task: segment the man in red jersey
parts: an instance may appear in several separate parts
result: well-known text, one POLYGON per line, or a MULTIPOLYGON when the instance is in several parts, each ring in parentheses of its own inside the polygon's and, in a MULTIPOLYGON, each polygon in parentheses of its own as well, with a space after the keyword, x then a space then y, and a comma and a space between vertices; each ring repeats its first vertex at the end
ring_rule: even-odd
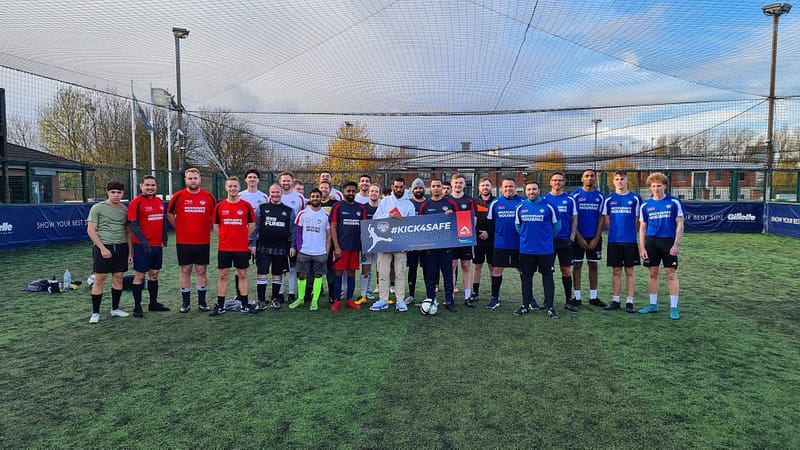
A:
POLYGON ((157 302, 158 288, 158 275, 162 267, 163 253, 163 248, 166 244, 166 229, 165 210, 163 201, 155 195, 157 188, 156 177, 149 175, 143 177, 140 187, 141 195, 132 200, 128 208, 128 225, 133 235, 133 262, 135 273, 132 288, 134 303, 133 317, 143 318, 143 311, 141 306, 144 276, 148 274, 149 311, 169 311, 169 308, 157 302))
POLYGON ((180 267, 180 285, 182 300, 181 313, 187 313, 190 309, 191 275, 194 267, 198 296, 198 306, 201 311, 209 311, 206 301, 207 277, 207 268, 210 257, 210 236, 213 214, 216 201, 213 195, 209 192, 200 188, 201 177, 198 169, 190 168, 185 171, 185 182, 186 188, 174 194, 168 205, 168 219, 176 231, 176 247, 178 263, 180 267))
POLYGON ((250 258, 249 239, 255 228, 255 213, 251 204, 239 198, 240 185, 238 177, 231 177, 226 180, 225 189, 228 197, 215 206, 213 229, 218 236, 218 265, 219 273, 217 287, 217 305, 209 316, 217 316, 225 313, 225 298, 231 266, 235 267, 242 313, 255 313, 259 310, 249 307, 247 271, 250 258))

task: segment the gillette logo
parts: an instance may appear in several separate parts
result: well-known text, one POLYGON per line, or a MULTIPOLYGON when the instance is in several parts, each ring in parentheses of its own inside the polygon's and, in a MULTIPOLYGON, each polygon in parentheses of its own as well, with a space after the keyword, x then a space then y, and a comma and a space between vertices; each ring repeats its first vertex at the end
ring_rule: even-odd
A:
POLYGON ((746 214, 739 212, 737 213, 728 214, 727 219, 731 221, 754 221, 756 220, 756 216, 752 214, 746 214))
POLYGON ((2 222, 4 223, 0 224, 0 232, 12 232, 13 230, 13 225, 7 222, 2 222))

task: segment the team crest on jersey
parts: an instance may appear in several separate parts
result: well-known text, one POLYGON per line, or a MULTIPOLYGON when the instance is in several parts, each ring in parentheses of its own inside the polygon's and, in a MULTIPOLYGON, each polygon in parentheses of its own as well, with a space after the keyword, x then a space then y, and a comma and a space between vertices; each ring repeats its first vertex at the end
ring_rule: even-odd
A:
POLYGON ((467 203, 463 203, 460 205, 462 209, 467 209, 468 205, 467 203))
POLYGON ((667 209, 671 209, 672 205, 671 204, 667 204, 666 207, 667 209))
POLYGON ((540 209, 539 210, 540 213, 544 213, 545 210, 542 208, 540 209))
POLYGON ((632 205, 633 201, 629 200, 627 203, 629 204, 627 205, 632 205))
POLYGON ((285 216, 288 214, 284 211, 280 213, 284 216, 285 216))
POLYGON ((237 212, 237 216, 238 215, 240 216, 244 214, 244 211, 240 210, 238 210, 237 212))
POLYGON ((205 206, 206 202, 205 200, 200 200, 200 205, 205 206))
POLYGON ((442 209, 444 211, 448 211, 449 209, 449 207, 447 206, 443 206, 442 209))

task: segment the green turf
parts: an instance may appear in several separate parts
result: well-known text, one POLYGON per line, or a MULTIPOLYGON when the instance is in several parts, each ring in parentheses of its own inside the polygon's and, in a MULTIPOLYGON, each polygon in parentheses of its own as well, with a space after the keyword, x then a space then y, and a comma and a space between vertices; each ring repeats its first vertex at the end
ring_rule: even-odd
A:
MULTIPOLYGON (((167 248, 160 298, 174 310, 168 313, 147 313, 144 319, 110 317, 107 293, 99 325, 87 323, 91 310, 87 287, 65 295, 21 292, 30 279, 62 274, 66 267, 83 282, 90 272, 90 248, 86 243, 0 253, 0 350, 3 362, 0 368, 0 447, 79 448, 292 448, 800 448, 800 344, 797 265, 800 241, 761 235, 702 234, 685 236, 679 272, 682 291, 680 321, 670 321, 664 279, 659 314, 641 316, 583 306, 579 313, 561 312, 562 320, 549 320, 541 311, 519 317, 510 314, 518 305, 519 280, 506 271, 501 309, 485 310, 489 283, 484 277, 480 307, 425 318, 412 308, 407 314, 345 310, 335 316, 324 307, 318 312, 282 309, 248 317, 234 312, 214 319, 193 309, 189 314, 178 314, 179 298, 174 248, 167 248)), ((637 268, 637 307, 646 305, 647 272, 637 268)), ((610 270, 601 265, 600 290, 603 300, 610 298, 610 270)), ((560 282, 556 280, 557 306, 564 308, 560 282)), ((123 294, 123 309, 131 310, 130 292, 123 294)), ((541 296, 539 276, 534 279, 535 292, 541 296)))

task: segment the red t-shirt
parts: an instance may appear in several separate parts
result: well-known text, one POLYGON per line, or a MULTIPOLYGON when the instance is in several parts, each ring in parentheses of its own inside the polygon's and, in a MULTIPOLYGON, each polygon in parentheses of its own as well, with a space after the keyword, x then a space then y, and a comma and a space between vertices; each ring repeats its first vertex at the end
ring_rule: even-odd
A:
POLYGON ((210 243, 211 227, 216 201, 212 194, 202 189, 194 194, 184 189, 173 195, 168 206, 168 212, 175 215, 176 244, 202 245, 210 243))
MULTIPOLYGON (((137 221, 145 238, 150 246, 159 247, 163 246, 164 218, 164 204, 162 200, 156 197, 150 198, 140 195, 133 199, 128 206, 128 221, 131 222, 137 221)), ((133 242, 138 244, 141 241, 134 235, 133 242)))
POLYGON ((235 203, 225 200, 218 203, 215 209, 214 224, 219 225, 219 235, 218 250, 229 252, 245 252, 249 251, 249 242, 248 223, 255 223, 255 213, 249 202, 241 200, 235 203))

